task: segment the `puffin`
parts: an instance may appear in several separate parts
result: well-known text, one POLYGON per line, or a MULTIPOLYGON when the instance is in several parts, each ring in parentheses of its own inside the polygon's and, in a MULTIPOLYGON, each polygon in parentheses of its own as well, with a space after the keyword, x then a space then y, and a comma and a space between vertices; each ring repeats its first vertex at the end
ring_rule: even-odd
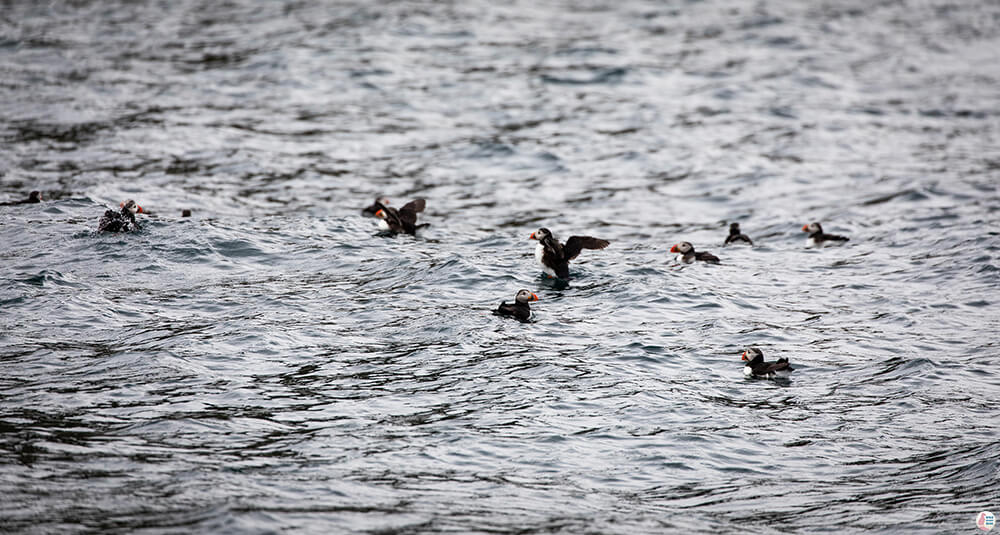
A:
POLYGON ((31 191, 27 199, 16 201, 11 201, 0 203, 0 205, 7 206, 26 204, 34 204, 42 202, 42 197, 41 192, 37 191, 31 191))
POLYGON ((708 252, 696 252, 692 244, 685 241, 672 246, 669 252, 678 253, 676 259, 678 262, 691 264, 696 261, 703 261, 707 263, 720 264, 720 259, 714 255, 708 252))
POLYGON ((845 242, 850 239, 847 237, 824 233, 822 228, 819 222, 813 222, 802 227, 802 231, 810 233, 807 240, 807 247, 822 247, 829 243, 845 242))
POLYGON ((371 217, 375 217, 375 215, 380 208, 380 207, 390 205, 388 198, 382 197, 376 197, 372 205, 367 207, 362 210, 362 215, 371 217))
POLYGON ((732 243, 739 244, 744 243, 752 246, 753 243, 749 236, 741 233, 740 226, 737 222, 730 223, 729 232, 729 236, 725 239, 724 245, 728 245, 732 243))
POLYGON ((794 369, 790 365, 788 358, 780 358, 774 362, 765 362, 762 351, 755 347, 751 347, 742 352, 742 360, 748 362, 744 367, 744 375, 748 377, 773 379, 774 378, 787 378, 794 369))
POLYGON ((507 317, 513 317, 523 322, 527 322, 531 314, 529 302, 539 300, 538 296, 526 289, 523 289, 518 291, 515 297, 515 302, 512 304, 507 304, 504 300, 494 312, 494 314, 507 317))
POLYGON ((425 199, 417 199, 408 203, 398 210, 387 206, 377 200, 374 205, 378 207, 374 215, 380 219, 379 226, 384 230, 388 230, 394 233, 403 233, 414 235, 418 229, 427 226, 427 224, 416 225, 417 213, 424 211, 425 204, 425 199))
POLYGON ((538 241, 535 252, 535 257, 542 266, 545 273, 552 277, 566 280, 569 276, 568 264, 570 260, 576 258, 583 249, 600 250, 606 248, 610 243, 609 241, 588 236, 570 236, 562 246, 547 228, 541 228, 531 234, 529 238, 538 241))
POLYGON ((130 199, 120 203, 121 211, 107 210, 99 221, 98 232, 132 232, 140 229, 135 217, 135 213, 143 213, 143 210, 134 200, 130 199))

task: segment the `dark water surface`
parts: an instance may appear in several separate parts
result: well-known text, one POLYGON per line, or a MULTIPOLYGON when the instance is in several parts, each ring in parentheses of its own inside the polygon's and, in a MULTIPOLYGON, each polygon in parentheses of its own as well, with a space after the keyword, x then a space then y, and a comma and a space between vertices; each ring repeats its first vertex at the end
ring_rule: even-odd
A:
POLYGON ((1000 509, 1000 313, 1000 3, 993 1, 833 1, 321 2, 0 2, 0 201, 43 190, 44 205, 0 206, 0 531, 32 533, 973 533, 976 512, 1000 509), (528 235, 538 227, 610 239, 611 248, 581 254, 568 287, 541 278, 528 235), (428 199, 423 236, 384 237, 358 212, 376 196, 428 199), (744 380, 739 352, 752 343, 770 358, 789 356, 797 370, 789 383, 744 380), (128 197, 152 211, 138 235, 95 234, 100 213, 128 197), (530 325, 493 317, 488 311, 523 287, 541 295, 530 325), (723 258, 722 266, 676 266, 665 250, 684 239, 723 258), (852 239, 845 247, 806 250, 801 225, 814 220, 852 239), (758 242, 755 248, 722 248, 728 222, 736 220, 758 242))

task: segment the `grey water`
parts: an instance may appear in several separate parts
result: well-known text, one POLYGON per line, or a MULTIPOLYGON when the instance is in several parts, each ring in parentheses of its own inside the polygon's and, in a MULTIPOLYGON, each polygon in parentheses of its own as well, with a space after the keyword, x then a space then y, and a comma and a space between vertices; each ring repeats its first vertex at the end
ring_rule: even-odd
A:
POLYGON ((1000 2, 968 0, 441 2, 178 1, 39 2, 0 2, 0 202, 43 191, 44 203, 0 206, 0 531, 8 533, 974 533, 979 511, 1000 512, 1000 313, 1000 2), (580 254, 566 283, 544 278, 528 236, 539 228, 609 239, 610 248, 580 254), (385 236, 360 211, 380 194, 397 206, 424 197, 426 230, 416 236, 385 236), (797 368, 789 381, 745 380, 739 355, 751 344, 797 368), (100 214, 131 197, 146 209, 138 234, 97 234, 100 214), (530 324, 497 317, 490 311, 523 287, 539 295, 530 324), (842 246, 807 250, 801 226, 814 220, 851 240, 842 246), (667 250, 682 240, 721 257, 721 265, 678 265, 667 250), (756 241, 753 247, 721 246, 732 220, 756 241))

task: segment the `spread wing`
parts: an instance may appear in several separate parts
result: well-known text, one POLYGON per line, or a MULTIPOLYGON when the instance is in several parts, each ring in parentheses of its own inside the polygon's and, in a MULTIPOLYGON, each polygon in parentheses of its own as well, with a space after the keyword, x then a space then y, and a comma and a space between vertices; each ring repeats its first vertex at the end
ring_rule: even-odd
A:
POLYGON ((403 206, 399 211, 399 216, 401 220, 407 222, 412 225, 416 224, 417 214, 418 213, 423 211, 426 203, 424 199, 416 199, 403 206))
POLYGON ((606 248, 610 243, 609 241, 587 236, 571 236, 563 247, 564 256, 566 260, 571 260, 578 256, 580 252, 584 249, 600 250, 606 248))

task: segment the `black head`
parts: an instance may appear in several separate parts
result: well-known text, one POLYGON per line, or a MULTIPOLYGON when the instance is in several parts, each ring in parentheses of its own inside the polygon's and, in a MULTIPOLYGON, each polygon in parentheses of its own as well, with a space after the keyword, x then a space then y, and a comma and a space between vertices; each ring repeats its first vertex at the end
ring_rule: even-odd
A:
POLYGON ((31 191, 28 198, 28 202, 33 203, 37 203, 41 201, 42 197, 41 192, 37 191, 31 191))
POLYGON ((742 360, 747 361, 754 362, 759 360, 763 360, 763 355, 762 351, 758 348, 754 347, 749 347, 743 352, 742 356, 742 360))
POLYGON ((670 252, 675 253, 679 253, 685 255, 689 253, 694 251, 693 245, 689 242, 684 241, 674 245, 670 250, 670 252))
POLYGON ((517 292, 515 297, 515 301, 522 304, 527 303, 531 301, 538 301, 539 299, 537 295, 533 293, 526 289, 522 289, 517 292))
POLYGON ((546 228, 541 228, 531 234, 530 239, 538 240, 539 241, 543 241, 552 237, 552 233, 546 228))
POLYGON ((141 213, 144 211, 133 199, 128 199, 120 204, 122 213, 128 212, 132 214, 141 213))
POLYGON ((739 223, 735 222, 731 223, 729 228, 730 232, 730 235, 737 235, 741 234, 740 227, 739 223))
POLYGON ((819 222, 814 222, 803 226, 802 229, 804 232, 808 232, 809 234, 822 233, 823 230, 819 222))

